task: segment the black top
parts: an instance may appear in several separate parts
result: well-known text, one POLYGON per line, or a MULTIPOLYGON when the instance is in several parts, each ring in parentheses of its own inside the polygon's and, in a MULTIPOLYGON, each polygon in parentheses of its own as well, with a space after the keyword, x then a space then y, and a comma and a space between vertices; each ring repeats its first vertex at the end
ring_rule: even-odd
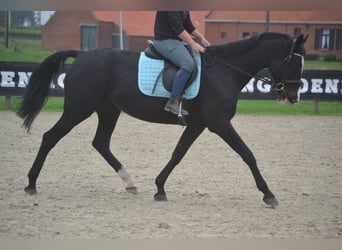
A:
POLYGON ((196 29, 193 25, 188 11, 157 11, 155 19, 154 32, 155 40, 175 39, 182 40, 177 36, 185 30, 190 34, 196 29))

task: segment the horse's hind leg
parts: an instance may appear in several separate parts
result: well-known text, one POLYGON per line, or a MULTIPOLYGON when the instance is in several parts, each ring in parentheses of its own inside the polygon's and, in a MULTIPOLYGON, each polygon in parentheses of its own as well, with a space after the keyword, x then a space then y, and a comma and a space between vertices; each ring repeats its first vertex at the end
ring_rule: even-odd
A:
POLYGON ((95 137, 93 141, 93 146, 103 157, 112 167, 118 174, 125 183, 127 184, 126 189, 129 193, 137 194, 137 188, 134 182, 131 177, 127 171, 111 152, 110 147, 110 139, 121 111, 110 104, 104 104, 96 110, 98 117, 98 125, 95 137))
POLYGON ((45 160, 48 154, 52 148, 56 145, 59 140, 63 137, 75 126, 82 121, 88 117, 84 117, 77 120, 73 117, 67 116, 64 112, 62 116, 53 127, 43 135, 42 142, 40 148, 31 168, 28 174, 29 181, 29 185, 25 189, 26 193, 33 194, 37 193, 36 186, 36 182, 45 160))

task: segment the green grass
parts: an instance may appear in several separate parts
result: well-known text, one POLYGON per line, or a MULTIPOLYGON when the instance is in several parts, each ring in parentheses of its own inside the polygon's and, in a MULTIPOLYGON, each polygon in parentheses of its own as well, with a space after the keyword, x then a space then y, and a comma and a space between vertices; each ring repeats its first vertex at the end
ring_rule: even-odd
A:
POLYGON ((37 28, 38 29, 30 28, 11 28, 9 31, 10 34, 15 34, 32 35, 41 35, 42 32, 41 29, 37 28))
MULTIPOLYGON (((60 112, 63 110, 64 102, 64 98, 62 97, 49 97, 42 109, 43 113, 44 111, 53 112, 60 112)), ((0 96, 0 111, 4 111, 5 110, 9 111, 14 111, 18 108, 19 104, 20 106, 21 98, 16 96, 11 97, 11 103, 10 108, 7 108, 5 104, 5 98, 4 96, 0 96)))
POLYGON ((306 60, 304 66, 305 69, 309 70, 313 69, 326 70, 342 70, 342 62, 335 61, 333 62, 314 61, 310 61, 306 60))
MULTIPOLYGON (((299 103, 292 105, 284 105, 275 100, 240 100, 237 107, 237 114, 242 114, 277 115, 315 115, 313 105, 313 101, 302 101, 299 103)), ((319 102, 319 115, 342 115, 342 102, 319 102)), ((42 111, 57 112, 61 112, 63 109, 63 105, 64 97, 49 97, 48 101, 43 107, 42 111)), ((0 96, 0 110, 9 110, 14 111, 18 106, 20 102, 20 98, 16 97, 11 97, 11 106, 9 109, 5 107, 5 97, 0 96)))
MULTIPOLYGON (((276 115, 312 115, 316 114, 314 111, 314 101, 302 101, 293 105, 286 105, 282 104, 276 100, 240 100, 237 107, 237 114, 258 114, 263 115, 267 114, 276 115)), ((342 115, 342 102, 331 102, 325 101, 318 103, 318 114, 323 115, 342 115)))
POLYGON ((32 40, 25 40, 11 39, 9 42, 10 44, 9 48, 5 48, 4 41, 0 41, 0 55, 1 61, 16 62, 39 62, 43 61, 46 57, 52 54, 52 52, 50 51, 42 50, 41 47, 41 43, 40 41, 32 40))
MULTIPOLYGON (((43 50, 41 48, 41 42, 37 41, 20 39, 10 39, 10 48, 5 48, 4 43, 4 39, 0 39, 0 55, 1 61, 34 62, 40 62, 44 60, 48 56, 54 52, 43 50)), ((316 61, 312 61, 306 60, 304 67, 306 69, 323 69, 334 70, 342 70, 342 62, 334 62, 316 61)), ((41 30, 37 29, 11 29, 11 32, 15 33, 28 34, 40 34, 41 30)))

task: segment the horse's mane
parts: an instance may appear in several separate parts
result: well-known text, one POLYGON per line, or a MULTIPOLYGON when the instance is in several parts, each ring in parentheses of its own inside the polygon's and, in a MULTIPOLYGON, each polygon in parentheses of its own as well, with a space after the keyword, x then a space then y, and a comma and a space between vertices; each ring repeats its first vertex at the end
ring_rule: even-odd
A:
POLYGON ((253 36, 249 38, 232 42, 224 44, 211 46, 211 48, 215 50, 217 54, 223 56, 221 57, 230 56, 234 56, 243 54, 254 48, 258 45, 260 41, 265 40, 281 39, 286 40, 290 40, 292 39, 289 35, 281 33, 269 32, 265 33, 263 33, 257 36, 253 36))

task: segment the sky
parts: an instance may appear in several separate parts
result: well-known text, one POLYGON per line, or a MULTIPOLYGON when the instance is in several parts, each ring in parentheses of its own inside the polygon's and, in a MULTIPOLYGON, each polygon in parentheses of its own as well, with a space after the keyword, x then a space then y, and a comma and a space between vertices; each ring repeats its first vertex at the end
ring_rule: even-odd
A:
POLYGON ((45 24, 54 13, 56 11, 41 11, 41 24, 44 25, 45 25, 45 24))

